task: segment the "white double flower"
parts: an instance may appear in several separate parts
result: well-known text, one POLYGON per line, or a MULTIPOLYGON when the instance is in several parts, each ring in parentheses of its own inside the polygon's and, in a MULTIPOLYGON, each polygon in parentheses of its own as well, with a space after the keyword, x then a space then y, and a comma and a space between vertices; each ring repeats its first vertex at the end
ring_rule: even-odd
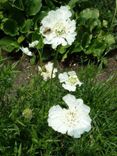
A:
POLYGON ((55 10, 50 11, 46 17, 41 21, 42 26, 40 28, 40 32, 44 37, 44 43, 52 45, 52 48, 55 49, 56 49, 58 45, 67 46, 65 45, 70 45, 74 42, 76 34, 75 29, 76 31, 76 24, 75 20, 71 20, 70 17, 71 19, 72 14, 68 6, 61 6, 60 8, 54 11, 55 10))
POLYGON ((80 138, 82 133, 90 131, 91 127, 91 119, 89 115, 90 109, 90 107, 84 104, 82 99, 76 99, 75 96, 71 95, 72 94, 67 94, 67 95, 63 97, 64 102, 67 104, 68 108, 69 109, 63 108, 59 105, 56 105, 50 108, 48 118, 48 125, 54 129, 54 130, 63 134, 67 134, 75 138, 80 138))

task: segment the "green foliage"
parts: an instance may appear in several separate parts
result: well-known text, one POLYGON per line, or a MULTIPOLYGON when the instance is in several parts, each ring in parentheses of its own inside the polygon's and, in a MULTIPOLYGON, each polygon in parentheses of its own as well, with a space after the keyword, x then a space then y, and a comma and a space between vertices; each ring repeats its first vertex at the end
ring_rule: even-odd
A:
POLYGON ((25 0, 26 12, 28 15, 35 15, 40 11, 42 3, 41 4, 41 0, 25 0))
MULTIPOLYGON (((39 40, 39 44, 34 51, 45 51, 42 54, 42 59, 48 59, 47 60, 56 56, 56 52, 51 49, 51 46, 49 50, 50 52, 48 57, 48 51, 47 47, 43 45, 43 40, 39 33, 40 23, 44 16, 46 16, 49 11, 58 7, 62 5, 69 5, 73 14, 73 19, 76 20, 77 26, 77 36, 75 41, 73 45, 71 46, 59 47, 57 50, 59 54, 57 59, 64 61, 66 58, 70 58, 71 53, 72 54, 76 55, 77 53, 81 56, 90 60, 92 58, 100 62, 102 61, 107 52, 115 46, 115 41, 114 37, 110 28, 113 11, 111 7, 111 2, 109 2, 110 6, 108 5, 104 9, 105 0, 99 2, 84 0, 63 0, 65 1, 59 0, 50 0, 52 1, 44 0, 45 1, 39 0, 0 0, 0 33, 2 33, 0 40, 0 48, 9 52, 14 52, 14 50, 18 51, 20 46, 24 45, 35 40, 35 39, 39 40), (5 42, 4 38, 9 38, 14 37, 13 39, 9 39, 9 46, 5 42), (111 16, 109 15, 105 16, 105 10, 107 10, 111 12, 111 16), (45 56, 46 53, 46 58, 45 56)), ((35 56, 38 58, 40 56, 35 56)))
POLYGON ((18 29, 16 21, 11 19, 6 20, 3 24, 3 30, 5 33, 6 34, 11 36, 15 36, 18 35, 18 29))
MULTIPOLYGON (((78 33, 76 41, 75 41, 73 49, 71 51, 72 53, 76 52, 74 53, 80 52, 86 54, 88 58, 88 56, 89 54, 97 58, 97 60, 101 61, 101 60, 105 54, 106 50, 107 52, 115 42, 114 36, 106 29, 105 28, 105 24, 103 27, 103 24, 99 17, 99 10, 95 9, 89 9, 89 8, 80 12, 79 17, 78 15, 78 20, 77 31, 78 33)), ((107 23, 106 20, 105 22, 107 23)))
MULTIPOLYGON (((112 76, 108 80, 104 82, 100 82, 96 81, 96 75, 101 72, 93 65, 89 65, 88 67, 82 68, 78 71, 79 78, 83 83, 82 87, 77 88, 77 91, 74 93, 77 98, 83 98, 85 104, 87 104, 91 109, 90 115, 92 119, 92 128, 90 132, 83 134, 81 138, 77 139, 72 138, 66 135, 63 135, 55 131, 49 127, 47 123, 48 111, 51 106, 59 104, 64 108, 64 103, 61 98, 68 93, 68 92, 63 89, 57 78, 54 79, 54 81, 43 81, 41 77, 38 75, 33 78, 28 85, 21 87, 13 93, 12 88, 9 94, 2 93, 4 96, 4 101, 2 101, 2 106, 0 102, 0 156, 9 156, 13 155, 24 156, 34 156, 38 155, 49 156, 78 156, 116 156, 116 129, 117 125, 116 120, 116 105, 117 101, 116 97, 117 93, 117 87, 115 87, 116 77, 112 76)), ((4 69, 2 65, 0 76, 2 82, 0 85, 0 91, 5 85, 5 88, 9 88, 9 81, 11 85, 12 79, 11 73, 14 73, 9 66, 4 69)))
POLYGON ((13 83, 13 79, 15 75, 15 72, 14 68, 15 70, 15 65, 14 64, 10 65, 5 65, 5 59, 3 59, 0 55, 0 96, 1 94, 0 99, 0 105, 2 100, 3 101, 4 100, 7 93, 8 93, 9 89, 11 89, 13 83))
MULTIPOLYGON (((16 44, 18 45, 19 43, 22 44, 22 42, 27 40, 31 42, 32 40, 32 38, 28 38, 31 32, 36 33, 37 30, 39 35, 39 27, 37 24, 40 18, 40 14, 38 14, 41 8, 42 4, 41 0, 30 0, 25 1, 19 0, 7 0, 5 1, 0 1, 1 6, 0 9, 0 22, 1 20, 0 26, 0 30, 3 34, 3 38, 1 38, 1 47, 4 51, 4 49, 9 52, 13 51, 14 49, 18 50, 19 48, 19 46, 18 46, 14 48, 13 47, 11 48, 5 48, 5 44, 8 47, 7 43, 4 42, 7 41, 3 39, 7 37, 9 38, 14 37, 15 43, 16 44), (38 21, 35 21, 35 17, 39 18, 38 19, 38 21), (23 36, 23 39, 21 39, 21 36, 23 36), (36 32, 35 30, 36 28, 36 32)), ((12 40, 9 39, 9 44, 12 45, 14 45, 14 41, 13 43, 12 40), (11 40, 11 44, 10 42, 11 40)))
POLYGON ((11 51, 15 50, 19 48, 19 45, 15 39, 11 37, 5 37, 1 39, 0 40, 0 48, 8 52, 13 52, 11 51))

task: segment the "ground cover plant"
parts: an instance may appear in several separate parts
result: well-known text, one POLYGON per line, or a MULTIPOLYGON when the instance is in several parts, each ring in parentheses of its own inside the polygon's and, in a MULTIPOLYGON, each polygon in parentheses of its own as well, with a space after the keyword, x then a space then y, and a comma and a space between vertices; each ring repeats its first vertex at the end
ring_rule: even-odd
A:
MULTIPOLYGON (((94 66, 95 65, 90 65, 84 68, 84 67, 79 70, 76 70, 76 72, 82 82, 82 86, 77 88, 75 92, 70 92, 73 96, 74 94, 76 98, 82 98, 85 104, 90 107, 90 116, 92 120, 91 125, 91 130, 87 133, 82 134, 81 138, 76 139, 64 134, 58 132, 49 127, 47 122, 49 110, 53 105, 59 105, 63 108, 67 108, 65 102, 62 100, 63 96, 67 95, 70 91, 64 89, 60 83, 58 77, 56 77, 45 82, 39 72, 39 74, 33 77, 28 85, 17 88, 14 94, 12 91, 13 90, 12 85, 13 81, 12 75, 17 73, 13 67, 4 65, 4 67, 2 66, 3 62, 2 61, 1 66, 0 78, 1 80, 0 91, 3 91, 3 87, 5 92, 1 92, 0 115, 0 155, 7 156, 15 155, 22 156, 34 155, 61 156, 65 155, 68 156, 76 156, 78 155, 83 156, 87 155, 92 156, 96 155, 105 156, 116 156, 116 126, 116 105, 117 101, 116 97, 117 93, 116 81, 117 77, 114 75, 104 82, 99 82, 96 75, 100 73, 99 69, 94 66), (10 92, 8 91, 10 86, 10 92)), ((63 72, 63 69, 58 69, 60 73, 63 72)), ((67 72, 69 69, 66 69, 67 72)))
MULTIPOLYGON (((113 28, 115 28, 115 20, 116 8, 110 6, 110 2, 106 2, 104 1, 99 4, 99 2, 94 3, 94 1, 82 0, 78 1, 74 0, 68 1, 61 2, 63 1, 46 1, 36 0, 32 1, 12 0, 2 0, 0 3, 0 31, 1 35, 0 40, 0 45, 1 49, 11 53, 19 53, 22 51, 32 57, 31 58, 31 62, 35 62, 35 60, 39 59, 47 60, 53 58, 56 54, 58 50, 58 53, 57 59, 64 61, 66 58, 70 58, 71 55, 79 55, 81 59, 83 56, 83 62, 94 59, 95 61, 105 63, 104 57, 108 54, 109 50, 113 48, 116 41, 113 34, 113 28), (51 25, 48 29, 49 24, 45 25, 46 28, 43 33, 41 27, 43 24, 44 17, 46 17, 51 10, 55 10, 63 6, 69 6, 69 11, 73 12, 72 13, 70 19, 70 20, 74 21, 74 27, 76 23, 76 29, 74 28, 74 36, 71 43, 67 36, 66 40, 69 40, 67 44, 63 43, 62 42, 62 46, 57 43, 59 46, 56 45, 57 49, 56 50, 51 48, 52 47, 42 44, 45 43, 44 38, 46 34, 50 33, 51 25), (36 45, 30 46, 31 43, 35 40, 39 42, 36 45), (105 11, 108 10, 106 18, 105 15, 105 11), (28 53, 28 45, 30 50, 30 53, 28 53), (27 49, 21 49, 25 47, 27 49), (32 55, 31 52, 32 50, 32 55)), ((47 34, 46 40, 48 38, 48 42, 46 41, 46 44, 50 44, 49 38, 47 34)), ((70 22, 67 27, 69 31, 70 22)), ((116 2, 113 1, 112 3, 116 5, 116 2)), ((57 19, 52 17, 53 20, 57 19)))
POLYGON ((0 156, 98 156, 117 156, 116 117, 117 113, 116 109, 117 97, 117 75, 116 66, 117 68, 116 56, 111 50, 116 47, 116 23, 117 1, 111 1, 105 0, 96 2, 87 0, 53 0, 49 1, 45 0, 1 0, 0 3, 0 96, 0 156), (110 68, 102 69, 107 61, 105 57, 109 57, 108 53, 112 57, 107 60, 111 64, 110 68), (108 75, 105 79, 105 69, 108 70, 108 75), (111 4, 115 4, 114 8, 111 4))

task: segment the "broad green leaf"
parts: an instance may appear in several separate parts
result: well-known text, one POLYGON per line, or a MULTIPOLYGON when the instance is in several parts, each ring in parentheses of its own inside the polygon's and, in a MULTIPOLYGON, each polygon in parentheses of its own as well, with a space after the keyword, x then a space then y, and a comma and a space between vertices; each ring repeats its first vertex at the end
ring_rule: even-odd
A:
POLYGON ((38 29, 40 25, 40 21, 47 15, 48 11, 40 11, 40 12, 36 14, 33 20, 34 24, 34 28, 37 29, 38 29))
POLYGON ((86 9, 81 12, 80 11, 80 16, 79 14, 80 18, 86 19, 90 19, 90 18, 94 19, 98 19, 99 17, 99 10, 97 9, 92 9, 88 8, 86 9))
POLYGON ((28 15, 33 16, 31 15, 35 15, 40 11, 42 4, 42 0, 25 0, 25 8, 28 15))
POLYGON ((36 31, 32 33, 31 34, 31 41, 40 40, 41 36, 40 37, 38 30, 36 33, 36 31))
MULTIPOLYGON (((87 21, 87 25, 91 33, 94 29, 99 29, 101 28, 101 23, 99 19, 90 19, 87 21)), ((95 30, 95 31, 96 31, 97 30, 95 30)))
POLYGON ((0 40, 0 48, 8 52, 12 52, 14 50, 19 48, 19 45, 15 39, 10 37, 5 37, 1 39, 0 40))
POLYGON ((70 8, 74 8, 76 5, 76 3, 79 3, 87 1, 88 0, 70 0, 68 4, 69 7, 70 5, 70 8))
POLYGON ((88 50, 85 51, 86 54, 91 54, 95 57, 99 57, 97 58, 101 57, 101 56, 106 48, 107 48, 106 44, 101 40, 100 42, 99 38, 96 38, 89 47, 88 50))
POLYGON ((26 19, 23 25, 20 29, 21 32, 24 33, 28 33, 30 30, 32 26, 32 20, 31 19, 27 19, 27 21, 26 19))
POLYGON ((11 6, 16 8, 20 10, 24 10, 24 7, 23 0, 10 0, 10 3, 9 3, 11 6))
POLYGON ((105 35, 105 41, 108 45, 109 46, 110 46, 115 43, 115 39, 113 35, 112 34, 109 34, 105 35))
POLYGON ((3 29, 4 33, 11 36, 15 36, 19 34, 18 31, 18 27, 16 21, 12 19, 9 19, 5 21, 3 25, 3 29))

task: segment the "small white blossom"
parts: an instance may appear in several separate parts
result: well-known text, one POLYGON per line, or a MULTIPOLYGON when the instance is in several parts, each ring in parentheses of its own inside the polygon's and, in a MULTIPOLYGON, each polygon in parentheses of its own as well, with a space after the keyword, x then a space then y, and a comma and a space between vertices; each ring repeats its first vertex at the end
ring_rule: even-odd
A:
POLYGON ((71 20, 70 18, 72 15, 71 11, 70 11, 68 6, 61 6, 60 8, 54 11, 55 10, 50 11, 46 17, 41 21, 42 26, 40 28, 40 32, 44 37, 44 43, 47 44, 51 44, 53 49, 57 49, 55 48, 59 45, 65 46, 68 45, 70 45, 74 42, 76 34, 75 29, 76 31, 76 24, 75 20, 71 20))
POLYGON ((32 52, 28 49, 30 48, 24 47, 19 48, 21 49, 23 53, 29 56, 32 56, 32 52))
POLYGON ((62 108, 60 107, 62 106, 57 105, 50 108, 48 118, 48 125, 54 129, 54 130, 59 132, 63 134, 67 134, 75 138, 80 138, 82 133, 87 132, 89 132, 91 128, 91 119, 89 115, 90 109, 90 107, 84 104, 82 99, 76 99, 75 96, 71 95, 72 94, 67 94, 67 95, 63 97, 64 102, 68 105, 68 109, 62 108))
POLYGON ((34 41, 30 43, 29 42, 29 47, 32 48, 38 45, 39 42, 40 41, 36 40, 34 41))
POLYGON ((57 68, 55 68, 53 67, 53 63, 52 62, 48 62, 46 65, 41 68, 42 67, 38 66, 39 72, 40 70, 41 75, 46 82, 48 79, 55 78, 57 72, 57 68))
POLYGON ((76 90, 76 86, 78 85, 81 86, 82 84, 82 82, 80 82, 77 76, 75 71, 71 71, 67 72, 61 73, 58 75, 58 77, 60 81, 61 84, 62 82, 62 87, 67 90, 71 91, 75 91, 76 90))

